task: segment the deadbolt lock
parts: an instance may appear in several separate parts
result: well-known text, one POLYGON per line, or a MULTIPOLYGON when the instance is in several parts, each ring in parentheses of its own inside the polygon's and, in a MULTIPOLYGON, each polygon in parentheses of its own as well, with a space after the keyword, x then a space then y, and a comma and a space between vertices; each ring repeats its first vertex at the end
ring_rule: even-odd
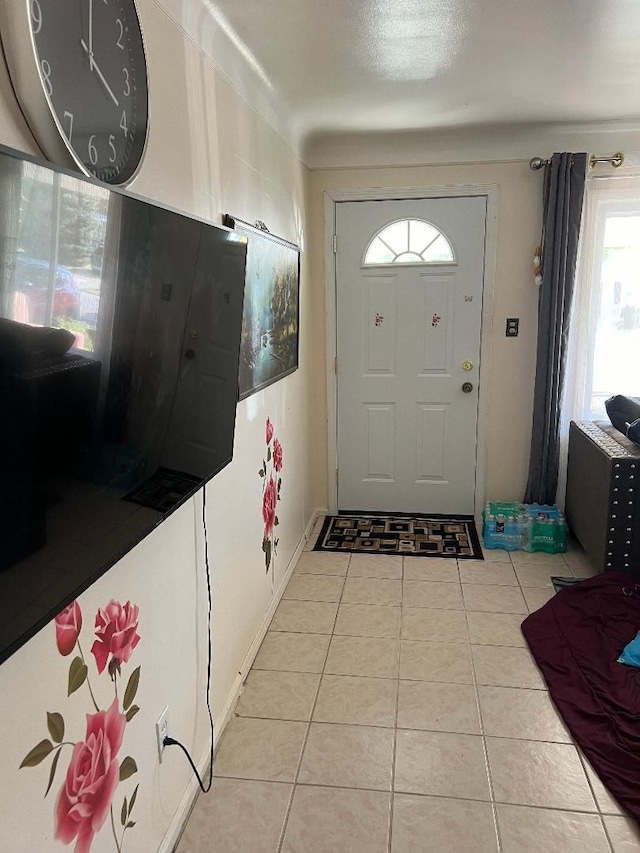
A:
POLYGON ((465 393, 469 393, 473 390, 473 386, 471 382, 466 382, 462 384, 462 391, 465 393))
POLYGON ((465 360, 462 364, 462 369, 467 372, 472 370, 473 368, 473 362, 469 360, 465 360))

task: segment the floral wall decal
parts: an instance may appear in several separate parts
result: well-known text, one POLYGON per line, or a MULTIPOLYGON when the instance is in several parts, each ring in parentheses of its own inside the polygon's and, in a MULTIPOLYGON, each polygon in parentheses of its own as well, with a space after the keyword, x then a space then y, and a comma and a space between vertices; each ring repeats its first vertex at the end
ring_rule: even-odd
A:
POLYGON ((140 638, 137 634, 139 608, 127 602, 124 606, 112 600, 105 608, 98 611, 95 622, 97 638, 91 649, 96 661, 98 672, 102 673, 109 658, 111 656, 110 668, 115 665, 120 672, 120 663, 127 663, 140 638))
POLYGON ((432 319, 431 325, 434 327, 438 326, 442 318, 442 317, 434 313, 432 319))
POLYGON ((56 644, 61 655, 68 656, 76 649, 78 654, 70 662, 66 695, 70 696, 86 684, 95 713, 87 713, 84 739, 77 741, 65 740, 65 722, 61 713, 47 711, 47 726, 50 737, 39 742, 25 757, 19 767, 34 767, 53 754, 45 798, 52 787, 63 748, 71 746, 71 755, 63 783, 57 798, 54 811, 55 838, 68 846, 75 840, 74 853, 90 853, 94 835, 101 830, 109 816, 116 852, 123 853, 125 832, 136 826, 131 817, 138 793, 138 784, 123 800, 119 814, 120 831, 116 830, 113 802, 118 786, 137 772, 136 762, 129 754, 120 761, 118 755, 124 739, 126 727, 140 710, 134 703, 140 680, 140 665, 130 673, 122 699, 118 696, 118 680, 122 679, 121 665, 127 663, 140 640, 138 629, 139 608, 129 602, 124 605, 112 599, 105 607, 98 610, 95 619, 96 639, 91 649, 99 676, 107 669, 115 695, 106 711, 99 707, 89 674, 89 669, 80 642, 83 620, 79 604, 75 600, 55 618, 56 644))
POLYGON ((275 527, 279 525, 279 520, 276 513, 277 503, 280 499, 281 481, 280 473, 283 465, 283 451, 281 443, 274 435, 274 427, 268 417, 266 423, 265 434, 267 449, 259 475, 263 479, 262 498, 262 515, 264 526, 262 549, 265 555, 266 570, 268 573, 273 557, 276 553, 279 540, 275 535, 275 527))

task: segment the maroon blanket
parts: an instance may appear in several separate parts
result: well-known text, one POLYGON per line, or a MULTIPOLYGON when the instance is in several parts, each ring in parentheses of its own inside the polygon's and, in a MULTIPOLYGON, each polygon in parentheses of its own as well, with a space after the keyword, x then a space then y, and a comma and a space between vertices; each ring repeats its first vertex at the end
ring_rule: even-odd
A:
POLYGON ((605 785, 623 807, 640 822, 640 670, 618 663, 617 658, 626 644, 632 640, 640 629, 640 577, 616 572, 605 572, 558 592, 547 604, 523 621, 522 630, 533 655, 544 676, 551 696, 572 735, 591 763, 605 785))

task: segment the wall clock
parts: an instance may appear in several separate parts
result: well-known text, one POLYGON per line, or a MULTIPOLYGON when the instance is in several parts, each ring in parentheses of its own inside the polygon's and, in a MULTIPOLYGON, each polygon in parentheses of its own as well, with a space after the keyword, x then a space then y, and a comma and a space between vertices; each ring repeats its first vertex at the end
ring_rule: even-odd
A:
POLYGON ((0 0, 0 34, 16 96, 31 130, 48 158, 63 165, 76 165, 85 173, 113 185, 130 182, 141 162, 147 140, 148 112, 147 68, 143 40, 134 0, 0 0))

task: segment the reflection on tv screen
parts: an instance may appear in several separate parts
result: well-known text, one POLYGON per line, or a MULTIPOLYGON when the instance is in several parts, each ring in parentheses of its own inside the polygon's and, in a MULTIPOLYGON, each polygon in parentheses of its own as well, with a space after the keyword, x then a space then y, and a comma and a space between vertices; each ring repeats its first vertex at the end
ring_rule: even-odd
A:
POLYGON ((0 446, 2 476, 0 494, 0 661, 15 649, 232 459, 246 244, 239 235, 39 163, 3 148, 0 153, 0 446))

